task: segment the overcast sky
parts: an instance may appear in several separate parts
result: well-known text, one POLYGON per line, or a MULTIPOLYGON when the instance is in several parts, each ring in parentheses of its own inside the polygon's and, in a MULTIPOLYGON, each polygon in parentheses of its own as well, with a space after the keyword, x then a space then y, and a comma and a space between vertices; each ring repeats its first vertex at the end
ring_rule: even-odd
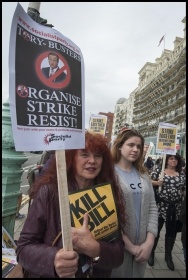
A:
MULTIPOLYGON (((88 126, 90 114, 96 114, 100 112, 114 112, 115 107, 117 100, 121 97, 128 98, 131 92, 137 88, 138 84, 139 72, 146 62, 150 62, 154 63, 156 58, 161 56, 164 46, 163 41, 158 48, 159 41, 165 33, 165 49, 173 50, 175 37, 183 37, 183 31, 184 25, 181 21, 186 15, 186 6, 185 2, 152 2, 147 3, 113 2, 77 2, 41 2, 40 9, 40 16, 45 19, 49 24, 53 24, 54 28, 73 41, 81 49, 85 64, 85 107, 86 129, 88 126)), ((13 16, 17 2, 2 2, 2 60, 3 64, 2 85, 3 102, 8 99, 9 77, 8 61, 10 29, 13 16)), ((30 2, 19 2, 26 12, 30 2)))

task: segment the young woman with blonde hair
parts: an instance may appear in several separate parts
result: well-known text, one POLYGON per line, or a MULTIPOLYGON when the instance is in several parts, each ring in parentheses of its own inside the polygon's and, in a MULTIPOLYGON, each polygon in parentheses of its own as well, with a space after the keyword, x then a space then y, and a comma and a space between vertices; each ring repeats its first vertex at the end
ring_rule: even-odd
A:
POLYGON ((124 229, 123 239, 125 244, 124 251, 124 262, 120 267, 113 269, 111 277, 124 278, 143 278, 145 273, 146 265, 152 249, 157 232, 158 222, 158 213, 154 195, 153 187, 147 171, 143 164, 144 138, 139 132, 134 129, 125 129, 119 133, 111 149, 112 156, 114 160, 116 173, 126 202, 126 209, 124 214, 126 218, 126 223, 123 229, 124 229))

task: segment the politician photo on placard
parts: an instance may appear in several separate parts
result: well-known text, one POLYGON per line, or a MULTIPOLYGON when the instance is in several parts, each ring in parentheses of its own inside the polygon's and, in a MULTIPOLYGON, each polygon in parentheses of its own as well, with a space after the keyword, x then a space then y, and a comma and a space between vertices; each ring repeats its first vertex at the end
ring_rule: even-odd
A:
POLYGON ((48 55, 48 59, 49 67, 46 67, 42 68, 42 72, 43 74, 47 79, 52 76, 54 77, 53 82, 58 83, 58 82, 62 82, 66 77, 66 73, 63 71, 62 73, 61 68, 63 68, 59 66, 59 58, 58 54, 51 52, 48 55))

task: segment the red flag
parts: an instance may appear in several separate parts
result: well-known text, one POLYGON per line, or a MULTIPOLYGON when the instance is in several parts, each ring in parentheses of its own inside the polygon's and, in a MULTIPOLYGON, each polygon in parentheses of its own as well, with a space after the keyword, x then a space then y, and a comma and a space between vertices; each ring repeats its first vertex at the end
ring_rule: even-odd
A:
POLYGON ((158 47, 160 45, 164 38, 164 35, 163 35, 159 42, 159 43, 158 47))

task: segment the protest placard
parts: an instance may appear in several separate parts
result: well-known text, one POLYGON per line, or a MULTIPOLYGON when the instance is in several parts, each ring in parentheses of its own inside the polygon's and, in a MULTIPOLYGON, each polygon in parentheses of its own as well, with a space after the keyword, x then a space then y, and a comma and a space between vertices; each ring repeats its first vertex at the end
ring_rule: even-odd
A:
POLYGON ((81 149, 85 147, 85 120, 84 107, 85 103, 84 90, 84 65, 82 53, 79 47, 68 38, 56 30, 38 23, 31 18, 18 3, 13 18, 11 28, 9 51, 9 92, 10 108, 13 136, 16 151, 28 151, 55 150, 56 158, 58 185, 60 208, 63 243, 65 250, 72 249, 72 241, 70 235, 70 227, 69 205, 65 210, 64 206, 68 200, 66 178, 65 149, 81 149))
MULTIPOLYGON (((177 132, 177 126, 173 124, 167 123, 159 123, 157 138, 157 141, 156 152, 160 154, 163 154, 163 162, 161 171, 160 175, 160 179, 162 180, 164 175, 165 164, 166 160, 166 154, 176 155, 176 150, 177 132)), ((159 192, 161 191, 161 187, 159 187, 159 192)))
POLYGON ((68 38, 56 30, 38 23, 33 20, 23 9, 18 2, 13 18, 11 28, 9 52, 9 93, 11 120, 12 124, 14 142, 16 151, 57 150, 83 148, 85 143, 85 116, 84 107, 85 103, 84 88, 84 65, 82 53, 79 47, 68 38), (54 73, 50 75, 50 62, 53 57, 57 64, 54 73))
POLYGON ((177 126, 173 124, 167 123, 159 123, 157 138, 157 141, 156 152, 160 154, 172 154, 172 155, 176 154, 176 148, 177 130, 177 126))
POLYGON ((89 129, 87 129, 91 132, 98 133, 104 135, 105 135, 107 120, 107 116, 98 114, 99 115, 95 114, 91 114, 89 122, 89 129))
POLYGON ((117 238, 118 230, 118 223, 116 207, 112 189, 111 184, 107 183, 108 184, 102 184, 98 185, 69 194, 70 209, 72 226, 79 228, 83 225, 83 216, 87 211, 89 215, 89 227, 92 234, 96 240, 104 240, 109 242, 117 238))

